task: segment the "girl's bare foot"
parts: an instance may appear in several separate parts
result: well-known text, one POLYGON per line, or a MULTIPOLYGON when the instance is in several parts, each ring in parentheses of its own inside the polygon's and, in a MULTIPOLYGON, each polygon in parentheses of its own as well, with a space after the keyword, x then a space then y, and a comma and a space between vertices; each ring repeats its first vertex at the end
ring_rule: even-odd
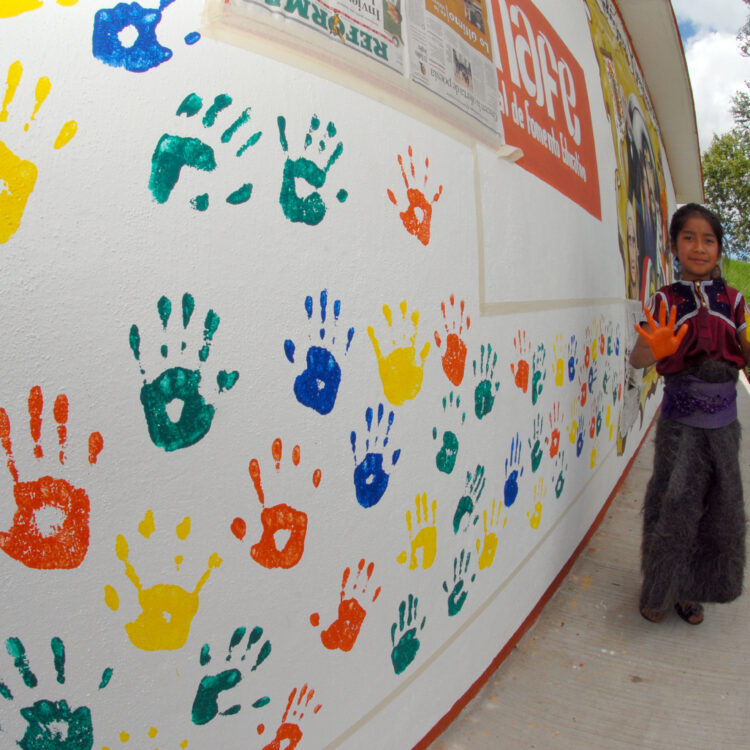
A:
POLYGON ((643 607, 640 609, 640 613, 643 617, 651 622, 657 623, 661 622, 664 616, 664 612, 657 610, 653 610, 643 607))

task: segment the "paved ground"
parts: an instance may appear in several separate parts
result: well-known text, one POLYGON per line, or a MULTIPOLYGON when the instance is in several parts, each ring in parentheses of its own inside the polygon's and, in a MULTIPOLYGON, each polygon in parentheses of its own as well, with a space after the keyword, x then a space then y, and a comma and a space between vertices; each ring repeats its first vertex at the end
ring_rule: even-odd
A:
MULTIPOLYGON (((569 750, 612 750, 640 748, 750 748, 750 592, 731 604, 706 606, 706 619, 700 626, 689 626, 672 613, 659 625, 648 623, 638 614, 640 510, 653 459, 653 428, 600 528, 530 632, 446 732, 431 745, 429 750, 521 750, 528 748, 569 750)), ((739 412, 745 435, 741 455, 746 503, 750 505, 750 392, 739 388, 739 412)))

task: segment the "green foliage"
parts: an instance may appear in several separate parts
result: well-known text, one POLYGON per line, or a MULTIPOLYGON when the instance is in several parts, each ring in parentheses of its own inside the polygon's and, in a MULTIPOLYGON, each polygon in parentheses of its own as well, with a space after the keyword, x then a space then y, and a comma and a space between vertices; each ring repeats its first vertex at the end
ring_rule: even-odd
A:
POLYGON ((714 137, 709 148, 703 155, 703 167, 705 198, 707 205, 719 215, 726 234, 724 246, 728 255, 747 259, 750 258, 750 130, 736 127, 727 133, 714 137))
POLYGON ((741 292, 746 299, 750 299, 750 262, 725 257, 722 262, 722 273, 728 284, 741 292))
MULTIPOLYGON (((732 113, 735 125, 728 133, 715 135, 708 149, 703 155, 704 188, 706 204, 720 216, 725 232, 725 248, 727 255, 750 260, 750 94, 746 91, 738 91, 732 99, 732 113)), ((737 36, 743 56, 750 56, 750 13, 747 21, 737 36)), ((750 0, 745 0, 746 4, 750 10, 750 0)))

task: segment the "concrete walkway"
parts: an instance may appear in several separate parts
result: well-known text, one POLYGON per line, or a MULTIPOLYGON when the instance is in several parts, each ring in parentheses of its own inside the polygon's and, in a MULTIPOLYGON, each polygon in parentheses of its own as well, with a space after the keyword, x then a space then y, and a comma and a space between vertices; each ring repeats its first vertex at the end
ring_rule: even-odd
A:
MULTIPOLYGON (((750 748, 750 578, 746 578, 746 593, 732 604, 706 605, 706 620, 699 627, 686 624, 673 612, 658 626, 642 619, 637 608, 640 581, 639 558, 642 500, 653 462, 653 428, 599 529, 529 633, 444 734, 431 745, 429 750, 522 750, 526 748, 574 750, 632 750, 636 748, 750 748)), ((740 386, 738 395, 740 418, 745 434, 740 456, 746 504, 750 504, 750 392, 740 386)))

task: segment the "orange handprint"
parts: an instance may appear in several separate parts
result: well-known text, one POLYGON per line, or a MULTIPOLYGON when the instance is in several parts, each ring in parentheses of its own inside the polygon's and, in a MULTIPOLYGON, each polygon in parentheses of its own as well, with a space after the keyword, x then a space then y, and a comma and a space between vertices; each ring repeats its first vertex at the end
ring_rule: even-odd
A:
MULTIPOLYGON (((249 472, 259 501, 263 508, 260 519, 263 527, 261 538, 251 549, 251 557, 259 564, 268 569, 281 567, 287 569, 296 565, 302 557, 307 529, 307 514, 283 503, 270 507, 265 507, 265 495, 261 482, 260 464, 254 457, 249 464, 249 472), (280 532, 290 532, 282 549, 277 548, 276 536, 280 532)), ((272 445, 272 454, 277 472, 280 470, 282 455, 282 440, 276 437, 272 445)), ((242 540, 246 532, 246 521, 238 517, 231 523, 231 530, 238 539, 242 540)), ((292 462, 295 467, 299 466, 301 453, 299 445, 295 445, 292 451, 292 462)), ((316 489, 321 481, 321 469, 314 469, 312 481, 316 489)))
MULTIPOLYGON (((410 186, 408 177, 403 162, 403 156, 399 154, 398 159, 403 179, 406 186, 409 205, 406 211, 400 212, 402 222, 407 231, 418 238, 424 246, 429 245, 432 208, 432 204, 436 203, 442 194, 443 186, 439 186, 438 191, 434 194, 431 202, 427 200, 422 190, 410 186)), ((416 177, 411 144, 408 148, 409 162, 409 170, 412 178, 416 177)), ((422 187, 427 190, 427 171, 429 167, 429 158, 425 158, 425 173, 422 187)), ((392 190, 388 188, 387 193, 392 204, 398 207, 398 202, 392 190)))
MULTIPOLYGON (((330 650, 339 649, 346 652, 350 651, 355 644, 366 616, 366 611, 358 600, 363 598, 371 579, 374 569, 374 563, 370 562, 365 569, 366 559, 360 559, 355 578, 350 582, 351 569, 347 567, 343 573, 337 619, 325 630, 321 632, 321 640, 324 646, 330 650)), ((319 613, 314 613, 310 618, 311 624, 316 627, 320 621, 319 613)), ((372 603, 376 601, 381 591, 381 587, 377 587, 371 599, 372 603)))
POLYGON ((519 330, 517 334, 514 338, 514 346, 518 352, 519 360, 515 365, 511 363, 510 367, 515 379, 515 384, 523 393, 527 393, 529 382, 529 360, 532 349, 532 344, 526 340, 526 332, 519 330))
MULTIPOLYGON (((299 726, 316 692, 305 684, 299 690, 299 694, 296 704, 292 709, 298 688, 294 687, 289 696, 287 706, 282 718, 282 722, 276 732, 275 739, 265 746, 262 750, 282 750, 293 750, 297 747, 303 736, 302 731, 299 726), (291 710, 292 721, 287 721, 291 710)), ((311 709, 316 715, 322 708, 322 704, 317 704, 311 709)))
POLYGON ((645 338, 657 360, 673 355, 678 349, 688 330, 688 324, 684 322, 675 335, 677 308, 673 306, 670 312, 668 325, 666 318, 666 306, 662 304, 659 310, 659 324, 657 325, 649 309, 643 308, 649 324, 650 332, 636 324, 634 327, 637 332, 645 338))
MULTIPOLYGON (((85 490, 72 486, 67 480, 44 476, 34 481, 20 482, 13 452, 10 434, 10 422, 5 409, 0 408, 0 440, 7 457, 7 466, 14 483, 14 498, 18 508, 14 514, 12 527, 6 532, 0 532, 0 546, 6 554, 30 568, 39 569, 70 569, 78 567, 85 558, 89 543, 89 519, 90 501, 85 490)), ((31 435, 34 442, 34 454, 37 459, 42 459, 44 454, 41 442, 43 399, 41 388, 35 385, 30 392, 28 401, 31 435)), ((55 401, 53 411, 56 422, 59 446, 58 459, 62 466, 66 459, 68 404, 67 396, 60 394, 55 401)), ((97 431, 89 436, 89 462, 94 465, 103 447, 102 437, 97 431)))
MULTIPOLYGON (((461 336, 463 332, 463 327, 465 303, 462 299, 459 303, 458 315, 456 315, 455 304, 455 298, 452 293, 449 298, 450 306, 450 326, 445 301, 441 302, 441 307, 445 332, 445 350, 442 354, 442 363, 443 369, 450 382, 457 386, 461 384, 464 376, 467 347, 461 336)), ((435 331, 434 335, 437 346, 442 350, 443 341, 438 331, 435 331)), ((469 316, 466 316, 466 331, 470 328, 471 322, 469 316)))
POLYGON ((561 414, 561 409, 560 402, 555 402, 548 416, 550 425, 551 432, 549 437, 545 438, 545 443, 549 444, 549 454, 550 458, 555 458, 559 451, 561 432, 561 427, 563 424, 563 418, 561 414))

